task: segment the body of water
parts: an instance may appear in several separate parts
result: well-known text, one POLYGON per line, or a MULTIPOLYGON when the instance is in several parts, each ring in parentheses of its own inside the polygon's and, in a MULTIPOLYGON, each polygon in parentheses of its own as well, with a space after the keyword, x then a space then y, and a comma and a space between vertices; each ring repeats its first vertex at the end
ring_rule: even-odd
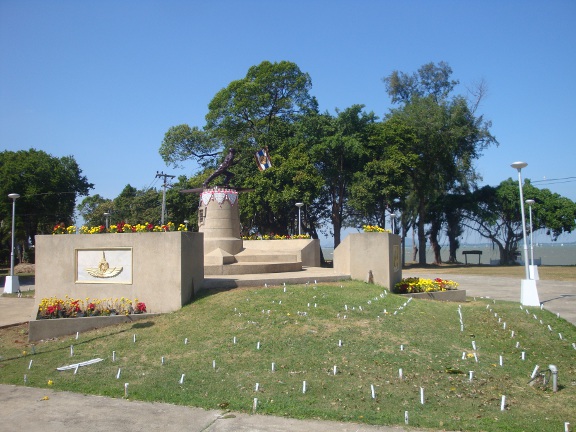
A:
MULTIPOLYGON (((576 243, 562 244, 564 243, 548 243, 534 245, 534 254, 535 264, 540 265, 576 265, 576 243)), ((497 246, 482 244, 477 245, 465 245, 461 246, 457 253, 457 260, 463 263, 465 262, 465 258, 462 252, 474 250, 481 251, 480 260, 480 264, 491 264, 496 265, 499 261, 499 251, 497 246)), ((322 249, 325 259, 332 260, 333 256, 333 248, 323 246, 322 249)), ((412 245, 406 245, 405 263, 412 263, 412 245)), ((447 245, 441 249, 442 261, 447 262, 449 253, 447 245)), ((468 255, 468 264, 478 264, 479 255, 468 255)), ((431 263, 435 260, 431 248, 427 248, 427 263, 431 263)), ((522 254, 518 261, 523 264, 523 246, 519 250, 522 254)), ((528 254, 530 259, 530 249, 528 249, 528 254)))

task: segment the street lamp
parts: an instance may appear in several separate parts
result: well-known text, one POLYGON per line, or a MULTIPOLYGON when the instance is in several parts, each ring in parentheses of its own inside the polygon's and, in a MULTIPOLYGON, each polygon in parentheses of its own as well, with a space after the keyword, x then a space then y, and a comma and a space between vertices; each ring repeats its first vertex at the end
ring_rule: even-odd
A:
POLYGON ((184 220, 186 231, 188 231, 188 228, 189 220, 184 220))
POLYGON ((12 193, 7 196, 13 200, 12 211, 12 217, 11 240, 11 254, 10 275, 6 276, 4 289, 4 293, 14 293, 20 291, 19 280, 18 276, 14 276, 14 261, 15 239, 15 208, 16 200, 21 196, 16 193, 12 193))
POLYGON ((304 206, 304 203, 299 202, 295 204, 298 208, 298 235, 301 235, 301 207, 304 206))
POLYGON ((392 231, 392 234, 395 234, 395 221, 396 215, 394 213, 390 213, 390 219, 392 231))
POLYGON ((105 216, 105 220, 106 230, 108 231, 109 228, 110 214, 109 212, 105 212, 104 215, 105 216))
POLYGON ((525 201, 529 206, 529 212, 530 234, 530 247, 531 259, 529 269, 531 279, 535 280, 539 280, 538 268, 534 263, 534 256, 533 237, 533 233, 532 210, 532 205, 536 204, 534 199, 529 199, 525 201))
POLYGON ((518 173, 519 191, 520 195, 521 213, 523 234, 524 246, 524 258, 526 279, 523 279, 521 283, 521 304, 528 306, 539 306, 540 304, 535 280, 530 279, 527 248, 526 229, 525 215, 522 183, 521 170, 528 165, 526 162, 519 162, 511 163, 511 167, 517 169, 518 173))

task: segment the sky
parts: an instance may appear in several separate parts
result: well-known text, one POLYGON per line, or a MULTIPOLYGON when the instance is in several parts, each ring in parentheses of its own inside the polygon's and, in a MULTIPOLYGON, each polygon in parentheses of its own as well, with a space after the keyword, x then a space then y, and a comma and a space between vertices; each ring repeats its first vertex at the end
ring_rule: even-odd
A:
POLYGON ((129 184, 137 188, 162 187, 156 172, 191 176, 197 167, 191 162, 178 169, 165 165, 158 151, 167 129, 178 124, 203 127, 208 104, 217 92, 232 81, 243 78, 250 67, 265 61, 292 61, 312 77, 312 95, 317 98, 321 111, 332 112, 360 103, 381 118, 393 107, 382 79, 395 70, 411 74, 426 63, 445 61, 452 67, 454 79, 460 80, 455 92, 463 95, 482 80, 488 91, 477 112, 492 122, 491 131, 500 144, 486 150, 475 165, 485 184, 496 185, 510 177, 517 179, 517 171, 509 166, 514 161, 527 161, 522 177, 576 201, 576 142, 575 137, 576 97, 576 3, 572 0, 486 0, 482 1, 448 0, 298 0, 284 1, 262 0, 82 0, 0 0, 0 151, 38 149, 57 157, 72 155, 94 188, 90 193, 113 199, 129 184))

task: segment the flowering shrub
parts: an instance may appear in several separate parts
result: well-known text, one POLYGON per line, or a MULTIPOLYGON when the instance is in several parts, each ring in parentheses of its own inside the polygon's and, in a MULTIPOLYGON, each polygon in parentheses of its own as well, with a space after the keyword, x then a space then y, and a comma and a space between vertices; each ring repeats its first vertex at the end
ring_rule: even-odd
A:
MULTIPOLYGON (((92 227, 82 226, 79 231, 82 234, 118 233, 160 232, 179 231, 188 231, 186 225, 180 223, 177 229, 173 222, 169 222, 160 226, 148 223, 132 225, 125 222, 121 222, 110 226, 108 229, 103 225, 92 227)), ((75 226, 70 226, 66 228, 64 225, 56 225, 53 230, 53 234, 73 234, 77 231, 75 226)))
POLYGON ((444 280, 440 278, 437 278, 433 280, 414 277, 409 278, 404 278, 394 286, 393 292, 400 294, 408 293, 431 292, 454 290, 458 288, 458 283, 451 280, 444 280))
POLYGON ((256 234, 252 234, 247 236, 242 236, 242 240, 279 240, 302 239, 309 239, 312 237, 307 234, 295 235, 289 236, 291 235, 266 234, 259 236, 256 234))
POLYGON ((378 226, 368 225, 363 225, 362 227, 364 232, 384 232, 391 233, 391 230, 385 229, 378 226))
POLYGON ((145 303, 139 302, 137 298, 133 302, 126 298, 93 299, 87 298, 85 300, 77 299, 73 299, 66 296, 63 300, 55 297, 47 298, 43 298, 40 303, 37 314, 37 319, 44 319, 67 318, 97 316, 122 315, 139 314, 147 311, 145 303))
POLYGON ((60 224, 53 227, 53 234, 72 234, 76 233, 76 226, 72 225, 72 226, 65 227, 65 225, 64 224, 60 224))

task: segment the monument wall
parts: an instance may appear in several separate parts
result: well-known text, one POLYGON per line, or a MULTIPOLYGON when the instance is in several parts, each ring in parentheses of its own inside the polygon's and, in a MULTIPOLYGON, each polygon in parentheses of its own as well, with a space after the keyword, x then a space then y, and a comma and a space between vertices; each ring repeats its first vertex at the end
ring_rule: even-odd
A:
POLYGON ((402 269, 400 237, 392 233, 362 233, 348 234, 334 252, 334 271, 350 275, 352 279, 367 280, 369 271, 371 271, 374 283, 381 285, 390 289, 402 279, 402 269))
POLYGON ((145 303, 149 313, 162 313, 175 311, 191 301, 201 288, 204 276, 203 234, 188 232, 152 232, 142 233, 59 235, 40 235, 36 237, 36 281, 35 312, 42 298, 56 297, 63 298, 67 295, 72 298, 83 299, 127 298, 145 303))

